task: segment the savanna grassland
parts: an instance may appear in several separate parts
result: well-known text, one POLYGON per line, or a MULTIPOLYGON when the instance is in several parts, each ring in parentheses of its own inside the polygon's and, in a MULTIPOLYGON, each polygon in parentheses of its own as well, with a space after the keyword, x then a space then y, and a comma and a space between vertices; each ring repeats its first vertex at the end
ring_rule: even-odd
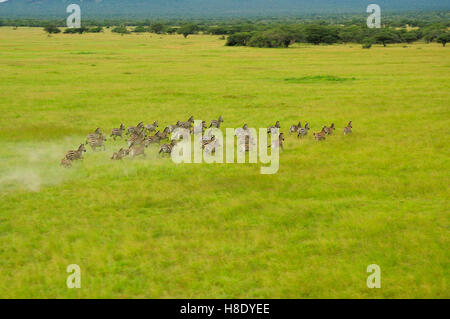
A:
POLYGON ((65 298, 313 298, 449 298, 449 238, 450 48, 435 44, 373 46, 369 51, 353 44, 328 46, 296 45, 288 49, 266 49, 225 46, 218 36, 139 35, 95 34, 47 36, 42 29, 2 27, 0 37, 0 298, 65 298), (66 150, 77 148, 97 126, 108 132, 122 122, 127 126, 158 120, 161 127, 192 116, 208 121, 223 115, 223 127, 266 127, 279 120, 286 138, 277 175, 260 175, 260 164, 174 164, 169 158, 159 159, 156 148, 147 149, 147 158, 113 162, 108 158, 126 142, 107 140, 105 152, 86 151, 84 160, 65 170, 58 165, 66 150), (317 143, 310 134, 304 141, 288 134, 290 124, 308 121, 314 133, 334 121, 337 134, 317 143), (66 288, 67 265, 79 264, 82 272, 82 289, 66 288), (371 263, 381 266, 381 289, 366 288, 367 268, 371 263), (342 128, 352 119, 353 136, 343 136, 342 128))

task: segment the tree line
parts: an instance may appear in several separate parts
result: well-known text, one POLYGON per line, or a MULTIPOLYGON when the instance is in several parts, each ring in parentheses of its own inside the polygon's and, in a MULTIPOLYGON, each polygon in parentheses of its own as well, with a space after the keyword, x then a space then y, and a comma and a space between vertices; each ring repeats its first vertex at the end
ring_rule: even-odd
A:
POLYGON ((348 43, 358 43, 362 44, 363 48, 369 48, 374 44, 381 44, 385 46, 392 43, 411 43, 419 40, 423 40, 428 43, 433 42, 438 42, 445 46, 450 40, 450 34, 447 26, 440 24, 436 24, 421 28, 401 28, 385 27, 378 29, 370 29, 366 26, 356 25, 347 26, 318 24, 296 24, 294 25, 286 25, 259 31, 247 31, 237 32, 229 35, 226 42, 226 46, 244 46, 274 48, 287 47, 294 43, 307 43, 316 45, 323 44, 348 43))

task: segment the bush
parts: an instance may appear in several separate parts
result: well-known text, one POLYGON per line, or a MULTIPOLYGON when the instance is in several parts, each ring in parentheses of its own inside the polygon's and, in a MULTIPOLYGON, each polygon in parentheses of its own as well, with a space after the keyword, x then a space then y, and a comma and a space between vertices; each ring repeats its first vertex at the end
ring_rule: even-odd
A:
POLYGON ((98 33, 103 32, 103 27, 99 26, 95 27, 89 28, 85 31, 87 32, 92 33, 98 33))
POLYGON ((61 32, 61 30, 54 25, 49 25, 45 27, 44 28, 44 29, 47 33, 52 34, 56 34, 61 32))
POLYGON ((339 42, 340 40, 337 28, 329 26, 321 25, 310 25, 305 29, 306 35, 306 41, 313 44, 317 45, 321 43, 331 44, 339 42))
POLYGON ((111 31, 111 32, 118 33, 123 35, 124 34, 129 34, 131 33, 127 28, 126 26, 116 26, 118 27, 114 27, 111 31))
POLYGON ((228 46, 246 46, 251 38, 252 36, 252 34, 248 32, 239 32, 241 33, 236 33, 229 36, 228 37, 225 45, 228 46))
POLYGON ((177 30, 179 29, 172 27, 170 29, 169 27, 166 31, 167 34, 173 34, 177 33, 177 30))
POLYGON ((372 40, 368 39, 365 39, 362 44, 362 48, 365 49, 370 49, 372 46, 372 40))
POLYGON ((182 34, 186 39, 188 36, 188 35, 197 33, 199 29, 197 25, 191 24, 186 24, 182 26, 177 30, 177 33, 182 34))
POLYGON ((150 31, 157 34, 163 34, 165 29, 165 26, 161 23, 155 23, 150 26, 150 31))
POLYGON ((139 33, 143 33, 149 31, 148 29, 143 26, 138 26, 131 32, 139 33))
POLYGON ((391 43, 397 43, 401 42, 401 38, 394 32, 390 30, 386 29, 382 30, 375 36, 375 42, 383 44, 386 48, 386 44, 391 43))
POLYGON ((88 31, 88 29, 84 27, 79 27, 81 28, 68 28, 63 32, 66 34, 73 34, 77 33, 81 34, 88 31))

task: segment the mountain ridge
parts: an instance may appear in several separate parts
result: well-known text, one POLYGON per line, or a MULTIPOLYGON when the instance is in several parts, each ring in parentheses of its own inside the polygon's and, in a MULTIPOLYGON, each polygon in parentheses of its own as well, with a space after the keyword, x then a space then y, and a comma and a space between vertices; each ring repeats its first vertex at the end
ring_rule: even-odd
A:
POLYGON ((366 14, 366 9, 369 4, 376 3, 380 5, 383 11, 393 11, 450 10, 450 0, 430 0, 426 1, 412 0, 320 0, 313 1, 305 0, 166 0, 45 0, 8 0, 0 3, 0 17, 5 18, 63 18, 67 16, 65 8, 72 3, 80 4, 82 11, 82 16, 86 18, 156 18, 229 17, 280 16, 298 16, 308 14, 359 13, 366 14))

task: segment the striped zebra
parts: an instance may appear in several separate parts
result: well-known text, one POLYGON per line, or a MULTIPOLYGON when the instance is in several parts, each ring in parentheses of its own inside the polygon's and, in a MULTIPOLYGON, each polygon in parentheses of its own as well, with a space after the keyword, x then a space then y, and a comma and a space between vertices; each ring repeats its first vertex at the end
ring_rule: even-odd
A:
POLYGON ((284 135, 284 133, 280 133, 278 139, 278 140, 272 142, 271 145, 268 146, 268 148, 274 149, 279 147, 282 150, 284 150, 283 145, 283 141, 285 140, 284 135))
POLYGON ((145 127, 146 131, 151 132, 152 132, 156 131, 156 129, 158 126, 158 122, 156 121, 154 121, 153 124, 147 124, 145 127))
POLYGON ((153 135, 155 136, 147 136, 144 140, 144 146, 147 147, 151 144, 155 144, 160 142, 161 140, 161 138, 157 135, 153 135))
POLYGON ((250 151, 253 147, 254 146, 250 139, 250 135, 245 135, 244 140, 239 145, 239 147, 240 151, 244 153, 250 151))
POLYGON ((170 144, 165 144, 161 145, 159 152, 160 155, 169 154, 171 154, 172 150, 176 143, 175 139, 174 141, 173 139, 170 144))
POLYGON ((84 144, 81 144, 77 150, 70 150, 66 153, 65 158, 70 161, 72 161, 82 159, 83 152, 87 152, 86 151, 84 144))
POLYGON ((333 123, 329 126, 331 127, 326 127, 325 125, 324 129, 325 127, 325 134, 329 135, 333 135, 332 134, 335 129, 334 123, 333 123))
POLYGON ((100 136, 102 134, 100 128, 96 128, 96 129, 93 134, 98 135, 96 136, 100 136))
POLYGON ((129 154, 129 149, 125 149, 121 148, 118 152, 114 152, 111 158, 113 160, 120 160, 129 154))
POLYGON ((94 152, 99 147, 103 147, 103 150, 107 149, 106 148, 104 144, 104 141, 106 141, 106 136, 103 134, 99 135, 101 136, 97 136, 94 134, 89 134, 86 141, 86 145, 90 145, 90 146, 94 152))
POLYGON ((350 121, 346 127, 345 127, 343 131, 344 133, 344 135, 351 134, 352 132, 352 121, 350 121))
POLYGON ((298 132, 301 127, 301 122, 299 121, 298 125, 291 125, 289 132, 292 133, 298 132))
POLYGON ((142 144, 144 142, 145 136, 143 132, 143 131, 135 136, 134 134, 127 140, 129 148, 132 144, 142 144))
POLYGON ((123 124, 121 124, 119 128, 113 128, 111 133, 110 137, 113 137, 115 141, 117 136, 122 138, 122 134, 125 128, 123 124))
POLYGON ((177 124, 180 127, 187 128, 185 129, 190 129, 193 123, 194 123, 194 119, 192 115, 188 120, 187 122, 182 122, 178 121, 177 124))
POLYGON ((307 135, 310 128, 309 125, 309 123, 306 123, 304 128, 301 127, 299 128, 297 136, 298 138, 303 137, 307 135))
POLYGON ((216 151, 221 145, 218 140, 214 137, 214 140, 206 145, 204 148, 205 153, 210 154, 210 155, 216 152, 216 151))
POLYGON ((204 137, 202 141, 202 148, 205 148, 208 144, 213 143, 216 139, 214 135, 210 135, 212 136, 210 138, 204 137))
POLYGON ((212 120, 210 124, 209 128, 213 127, 218 128, 220 128, 220 126, 223 121, 223 120, 222 116, 219 116, 218 120, 212 120))
POLYGON ((192 132, 194 134, 198 134, 203 133, 206 128, 206 122, 204 121, 203 120, 200 126, 194 126, 192 132))
POLYGON ((166 139, 168 138, 169 134, 169 129, 167 126, 162 133, 158 131, 155 135, 159 137, 161 140, 166 139))
POLYGON ((145 146, 142 142, 142 144, 132 144, 129 148, 129 154, 131 158, 133 158, 137 156, 141 155, 145 158, 146 157, 145 152, 145 146))
POLYGON ((164 129, 167 129, 169 133, 172 133, 175 129, 179 127, 176 123, 175 125, 169 125, 164 129))
POLYGON ((273 129, 279 129, 281 128, 280 123, 278 120, 274 126, 271 126, 267 129, 267 133, 271 134, 273 129))
POLYGON ((133 127, 135 126, 128 127, 127 130, 126 134, 128 135, 135 134, 139 134, 144 128, 144 124, 145 123, 141 122, 137 124, 137 126, 133 127))
POLYGON ((325 140, 325 136, 326 134, 325 130, 325 126, 324 126, 321 131, 322 132, 316 133, 313 134, 315 138, 317 141, 324 140, 325 140))

